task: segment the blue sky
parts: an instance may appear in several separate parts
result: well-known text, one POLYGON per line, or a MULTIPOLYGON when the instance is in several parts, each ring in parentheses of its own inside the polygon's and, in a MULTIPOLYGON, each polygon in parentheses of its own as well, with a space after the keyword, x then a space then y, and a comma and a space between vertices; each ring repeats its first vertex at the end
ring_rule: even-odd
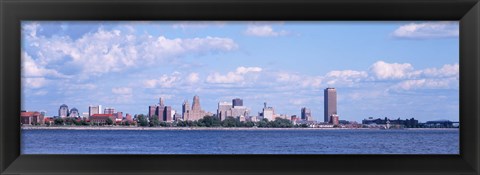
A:
POLYGON ((99 105, 113 107, 120 111, 132 114, 147 113, 149 105, 157 104, 159 96, 165 98, 165 103, 180 112, 182 102, 187 99, 191 103, 194 95, 198 95, 203 109, 215 113, 219 101, 229 101, 237 97, 242 98, 252 114, 257 114, 265 102, 276 109, 277 114, 299 115, 302 107, 311 108, 314 119, 319 120, 323 119, 323 88, 336 87, 338 97, 338 112, 340 119, 359 121, 368 117, 415 118, 421 121, 443 119, 458 121, 459 105, 459 51, 458 22, 452 21, 431 22, 427 21, 377 22, 273 22, 261 21, 253 22, 191 21, 144 21, 140 22, 120 21, 115 22, 63 21, 22 21, 22 108, 31 111, 46 111, 48 116, 57 115, 58 107, 62 104, 77 108, 81 112, 88 112, 88 105, 99 105))

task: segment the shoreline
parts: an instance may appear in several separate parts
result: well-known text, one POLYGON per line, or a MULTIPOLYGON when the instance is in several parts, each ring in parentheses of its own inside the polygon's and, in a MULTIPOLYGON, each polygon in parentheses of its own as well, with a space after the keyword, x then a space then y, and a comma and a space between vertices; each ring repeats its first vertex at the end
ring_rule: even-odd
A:
MULTIPOLYGON (((234 127, 230 128, 224 127, 120 127, 116 126, 106 127, 83 127, 73 126, 75 127, 67 126, 56 126, 52 127, 38 126, 22 126, 20 130, 384 130, 379 128, 247 128, 237 127, 239 128, 234 127)), ((405 128, 403 129, 388 129, 391 130, 455 130, 460 128, 405 128)))

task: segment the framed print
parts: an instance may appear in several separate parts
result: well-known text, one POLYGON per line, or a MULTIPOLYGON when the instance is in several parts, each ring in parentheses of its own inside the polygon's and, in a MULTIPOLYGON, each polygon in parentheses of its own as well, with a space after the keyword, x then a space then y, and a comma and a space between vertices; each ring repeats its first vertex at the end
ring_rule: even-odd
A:
POLYGON ((1 171, 6 174, 99 173, 149 174, 182 173, 207 174, 215 173, 286 174, 332 173, 337 174, 416 174, 420 173, 443 174, 479 174, 478 117, 478 75, 479 9, 477 1, 394 1, 390 2, 268 1, 186 1, 179 2, 159 1, 73 1, 2 1, 1 118, 1 171))

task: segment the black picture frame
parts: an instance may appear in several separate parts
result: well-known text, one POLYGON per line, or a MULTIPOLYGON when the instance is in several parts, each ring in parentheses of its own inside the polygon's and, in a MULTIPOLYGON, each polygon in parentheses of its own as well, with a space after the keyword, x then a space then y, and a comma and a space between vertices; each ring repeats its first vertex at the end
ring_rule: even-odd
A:
POLYGON ((480 26, 480 5, 478 0, 175 0, 8 0, 0 0, 0 7, 0 51, 1 55, 0 66, 0 174, 7 174, 466 174, 479 174, 480 170, 479 120, 480 26), (20 24, 21 20, 308 20, 460 20, 460 155, 20 155, 20 128, 19 124, 20 106, 20 24))

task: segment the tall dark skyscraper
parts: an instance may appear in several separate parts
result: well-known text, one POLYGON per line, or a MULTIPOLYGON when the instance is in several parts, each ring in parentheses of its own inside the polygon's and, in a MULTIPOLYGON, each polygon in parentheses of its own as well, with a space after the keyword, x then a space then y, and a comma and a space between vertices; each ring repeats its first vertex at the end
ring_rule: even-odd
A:
POLYGON ((239 98, 234 98, 236 99, 232 99, 232 104, 233 106, 231 107, 239 106, 243 106, 243 100, 239 98))
POLYGON ((329 119, 332 114, 337 114, 337 96, 336 89, 334 88, 329 88, 331 87, 324 89, 324 122, 330 122, 329 119))

